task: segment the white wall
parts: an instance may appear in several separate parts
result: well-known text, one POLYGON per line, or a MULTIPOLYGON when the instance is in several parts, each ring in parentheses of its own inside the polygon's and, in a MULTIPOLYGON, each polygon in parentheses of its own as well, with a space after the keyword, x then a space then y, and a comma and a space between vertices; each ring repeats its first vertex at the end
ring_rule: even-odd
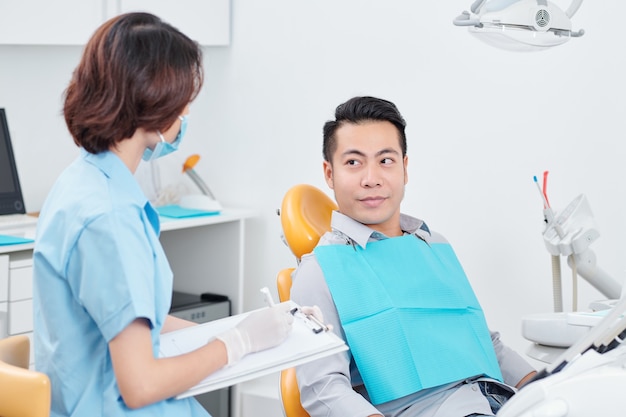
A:
MULTIPOLYGON (((422 218, 452 242, 483 305, 492 328, 500 330, 506 343, 522 351, 529 345, 520 337, 520 318, 527 313, 552 311, 550 261, 542 240, 542 207, 532 176, 550 170, 549 198, 557 211, 582 192, 588 196, 602 235, 593 246, 602 268, 621 281, 625 274, 623 237, 626 232, 622 135, 626 64, 619 39, 623 36, 622 20, 626 7, 621 1, 585 2, 572 21, 575 29, 584 28, 587 34, 555 49, 538 53, 512 53, 485 46, 451 21, 470 5, 470 0, 420 2, 405 0, 367 1, 233 0, 233 30, 231 47, 206 48, 206 86, 193 106, 188 135, 179 153, 162 163, 177 167, 192 152, 203 155, 197 169, 225 205, 255 208, 259 214, 249 225, 246 309, 261 305, 258 289, 265 284, 273 288, 276 271, 296 264, 280 237, 280 222, 275 213, 287 188, 303 181, 326 189, 321 170, 321 126, 332 116, 335 106, 354 95, 376 95, 396 102, 408 122, 410 177, 403 210, 422 218)), ((0 106, 7 109, 28 210, 38 211, 55 177, 77 154, 60 116, 61 94, 82 51, 74 47, 0 47, 0 106)), ((587 284, 581 283, 581 306, 602 296, 587 284)), ((565 280, 569 282, 569 269, 563 265, 565 280)), ((569 284, 565 284, 569 307, 569 284)))

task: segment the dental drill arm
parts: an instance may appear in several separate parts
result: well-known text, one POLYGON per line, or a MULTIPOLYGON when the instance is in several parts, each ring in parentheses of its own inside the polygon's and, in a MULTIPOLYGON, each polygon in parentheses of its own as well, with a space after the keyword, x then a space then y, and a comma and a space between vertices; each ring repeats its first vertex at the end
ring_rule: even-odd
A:
POLYGON ((549 224, 544 233, 544 240, 547 250, 554 256, 568 256, 568 266, 605 296, 612 299, 620 299, 622 285, 603 270, 597 266, 596 257, 590 246, 600 235, 595 225, 590 207, 585 196, 581 194, 576 198, 549 224))
POLYGON ((576 269, 577 274, 583 278, 606 297, 610 299, 619 299, 621 294, 621 285, 607 273, 596 265, 596 255, 590 248, 583 252, 568 257, 568 264, 572 269, 576 269))
MULTIPOLYGON (((570 323, 570 313, 563 312, 562 303, 562 296, 560 288, 560 256, 566 256, 573 275, 582 277, 601 293, 610 300, 593 303, 603 307, 598 309, 610 308, 612 300, 620 299, 622 286, 606 272, 597 266, 596 257, 590 246, 600 235, 596 228, 590 208, 584 195, 578 195, 568 206, 552 219, 546 219, 548 223, 543 235, 545 246, 552 257, 553 287, 555 302, 554 313, 526 315, 522 320, 522 335, 527 339, 539 345, 558 347, 568 347, 589 331, 587 327, 570 323)), ((577 308, 576 280, 573 284, 573 294, 572 307, 575 312, 577 308)), ((539 356, 534 358, 541 360, 539 356)))

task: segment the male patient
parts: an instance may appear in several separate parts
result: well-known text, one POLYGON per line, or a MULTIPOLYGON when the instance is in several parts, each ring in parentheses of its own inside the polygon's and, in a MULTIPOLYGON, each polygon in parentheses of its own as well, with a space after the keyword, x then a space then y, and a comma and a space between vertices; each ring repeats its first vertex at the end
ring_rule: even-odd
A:
POLYGON ((405 121, 393 103, 373 97, 355 97, 337 107, 334 120, 324 125, 323 166, 326 182, 334 192, 338 208, 332 217, 332 231, 325 234, 312 254, 304 256, 293 277, 292 299, 302 305, 319 305, 326 320, 350 346, 351 350, 296 368, 302 404, 312 417, 323 416, 349 417, 353 416, 452 417, 494 415, 515 390, 533 376, 534 370, 524 359, 501 342, 498 333, 489 331, 482 310, 450 245, 442 236, 430 230, 424 221, 400 213, 400 206, 408 178, 405 129, 405 121))

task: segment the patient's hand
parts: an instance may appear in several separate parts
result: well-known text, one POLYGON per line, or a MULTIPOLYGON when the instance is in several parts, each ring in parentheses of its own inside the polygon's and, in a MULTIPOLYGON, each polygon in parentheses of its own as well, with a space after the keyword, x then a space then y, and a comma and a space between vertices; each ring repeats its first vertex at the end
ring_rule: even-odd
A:
POLYGON ((532 380, 532 379, 537 373, 538 372, 534 371, 528 374, 520 380, 516 386, 517 389, 519 389, 532 380))
MULTIPOLYGON (((320 308, 316 305, 312 306, 305 306, 301 307, 301 311, 306 315, 315 317, 320 323, 324 323, 325 325, 323 314, 320 308)), ((332 325, 330 325, 326 324, 327 327, 329 331, 332 331, 332 325)))

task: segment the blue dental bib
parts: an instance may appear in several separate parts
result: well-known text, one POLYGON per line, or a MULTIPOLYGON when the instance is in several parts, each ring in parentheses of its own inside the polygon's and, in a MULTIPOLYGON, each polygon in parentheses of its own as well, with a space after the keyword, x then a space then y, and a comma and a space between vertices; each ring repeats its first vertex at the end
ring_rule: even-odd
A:
POLYGON ((353 356, 373 404, 384 403, 424 389, 462 380, 473 376, 484 375, 502 381, 502 377, 486 322, 480 305, 451 246, 446 243, 427 244, 412 234, 368 243, 365 249, 359 246, 345 245, 318 246, 314 251, 324 274, 335 304, 353 356))

